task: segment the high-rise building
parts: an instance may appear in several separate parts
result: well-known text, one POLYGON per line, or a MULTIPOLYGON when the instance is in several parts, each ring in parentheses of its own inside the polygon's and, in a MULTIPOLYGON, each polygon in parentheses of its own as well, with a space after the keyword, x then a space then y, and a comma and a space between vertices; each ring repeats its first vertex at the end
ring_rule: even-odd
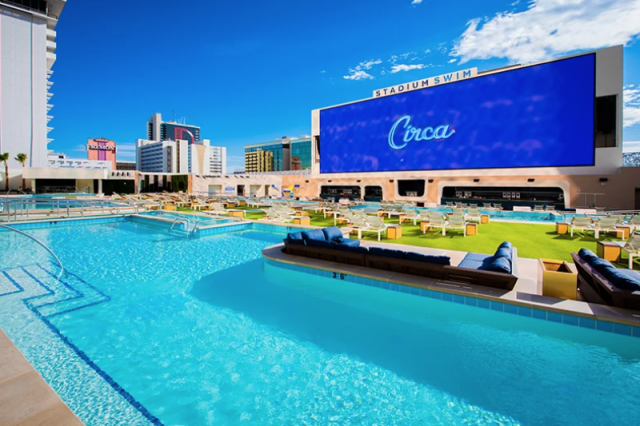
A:
POLYGON ((209 140, 200 140, 200 127, 174 122, 163 122, 161 114, 155 113, 147 123, 147 141, 139 140, 137 153, 141 154, 144 150, 146 158, 139 158, 137 166, 139 171, 160 172, 157 155, 163 150, 165 158, 164 173, 190 173, 207 175, 208 174, 226 174, 226 147, 211 146, 209 140), (152 166, 153 170, 142 169, 144 163, 144 168, 152 166), (168 158, 175 154, 175 161, 168 158), (149 142, 158 142, 161 144, 153 144, 149 142), (181 163, 183 158, 186 163, 181 163), (185 146, 180 142, 186 142, 185 146))
POLYGON ((187 140, 190 144, 200 141, 200 127, 183 124, 175 122, 163 122, 161 114, 155 113, 147 123, 147 139, 154 141, 179 140, 187 140))
POLYGON ((169 141, 158 141, 138 140, 136 156, 137 162, 136 167, 140 172, 197 174, 204 175, 215 175, 226 174, 226 147, 210 147, 210 141, 204 140, 192 144, 185 140, 169 141))
POLYGON ((277 172, 295 170, 311 170, 311 138, 307 136, 299 138, 290 138, 286 137, 273 141, 245 146, 245 170, 247 173, 256 172, 268 172, 273 171, 277 172))
POLYGON ((26 165, 30 167, 47 167, 47 144, 52 140, 47 136, 52 129, 48 123, 54 118, 49 114, 53 106, 49 101, 53 95, 50 91, 53 82, 49 80, 53 72, 52 67, 56 59, 56 25, 66 3, 66 0, 0 0, 0 152, 10 152, 9 168, 20 166, 13 158, 20 153, 26 153, 28 158, 26 165))
POLYGON ((258 148, 257 150, 245 151, 245 173, 267 172, 274 171, 274 152, 270 150, 263 150, 258 148))

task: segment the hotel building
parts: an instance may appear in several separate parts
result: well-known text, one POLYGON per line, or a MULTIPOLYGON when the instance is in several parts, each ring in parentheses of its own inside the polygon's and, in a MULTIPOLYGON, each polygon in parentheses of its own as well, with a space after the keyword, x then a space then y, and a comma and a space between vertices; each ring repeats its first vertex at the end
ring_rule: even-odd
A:
POLYGON ((168 141, 161 141, 137 140, 136 165, 138 171, 150 173, 175 173, 211 175, 226 174, 226 147, 212 147, 209 140, 203 140, 192 144, 185 140, 168 141))
POLYGON ((66 2, 62 0, 32 1, 24 0, 0 0, 0 152, 10 152, 9 169, 17 170, 22 166, 13 158, 19 153, 25 153, 28 157, 26 166, 31 167, 48 167, 47 145, 51 140, 48 135, 53 128, 48 125, 53 118, 50 114, 53 105, 49 102, 53 94, 50 90, 53 84, 50 78, 53 72, 52 67, 56 59, 56 26, 66 2))
POLYGON ((373 92, 373 97, 312 111, 312 174, 305 176, 283 176, 283 187, 298 186, 295 196, 335 198, 346 196, 374 201, 382 199, 414 202, 431 205, 453 202, 500 203, 507 208, 545 204, 563 208, 604 206, 622 209, 640 209, 640 168, 624 167, 622 158, 623 60, 622 45, 557 60, 479 72, 475 69, 435 77, 373 92))
POLYGON ((279 172, 297 170, 311 170, 311 147, 312 145, 310 136, 304 136, 300 138, 290 138, 286 137, 268 142, 249 145, 245 145, 245 173, 279 172))

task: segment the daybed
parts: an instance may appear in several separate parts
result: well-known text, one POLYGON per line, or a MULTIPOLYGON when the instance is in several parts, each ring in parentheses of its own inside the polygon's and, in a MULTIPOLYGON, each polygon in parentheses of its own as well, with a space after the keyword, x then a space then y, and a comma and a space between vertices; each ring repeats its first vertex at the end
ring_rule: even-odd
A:
POLYGON ((629 309, 640 310, 640 273, 632 270, 615 268, 610 262, 598 257, 591 251, 583 248, 577 253, 571 254, 578 272, 578 287, 582 296, 586 301, 629 309))
POLYGON ((434 256, 377 247, 360 247, 360 240, 344 239, 340 229, 336 227, 327 228, 289 234, 284 241, 284 252, 288 254, 323 260, 432 278, 503 289, 512 290, 517 280, 516 264, 517 260, 517 250, 508 242, 502 243, 494 255, 469 253, 457 267, 451 266, 449 256, 434 256))

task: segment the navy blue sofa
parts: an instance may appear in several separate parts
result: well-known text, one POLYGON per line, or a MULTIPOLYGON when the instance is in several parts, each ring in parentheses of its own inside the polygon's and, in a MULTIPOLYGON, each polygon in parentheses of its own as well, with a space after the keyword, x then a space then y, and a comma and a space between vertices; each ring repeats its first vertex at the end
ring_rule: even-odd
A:
POLYGON ((626 269, 619 269, 604 259, 598 257, 591 251, 583 248, 577 253, 571 254, 578 272, 578 287, 582 296, 586 301, 629 309, 640 310, 640 272, 626 269))
POLYGON ((338 227, 327 228, 288 234, 284 241, 285 246, 283 251, 288 254, 323 260, 427 277, 469 284, 481 285, 508 290, 512 290, 517 280, 513 266, 517 259, 516 250, 508 243, 502 243, 495 255, 486 255, 468 254, 464 261, 457 267, 452 266, 448 256, 434 256, 377 247, 362 247, 359 240, 344 239, 338 227))

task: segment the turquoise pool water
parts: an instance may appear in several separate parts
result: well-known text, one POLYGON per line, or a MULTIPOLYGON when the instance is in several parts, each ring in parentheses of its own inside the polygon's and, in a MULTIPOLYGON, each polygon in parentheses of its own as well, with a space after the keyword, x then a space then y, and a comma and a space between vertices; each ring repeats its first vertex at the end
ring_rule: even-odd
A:
POLYGON ((137 222, 125 220, 112 223, 28 230, 57 252, 70 274, 57 281, 57 268, 46 260, 43 250, 16 234, 0 231, 0 326, 73 410, 89 425, 447 425, 627 425, 640 424, 640 339, 507 314, 285 270, 263 263, 260 250, 281 240, 282 234, 252 231, 189 239, 137 222))

